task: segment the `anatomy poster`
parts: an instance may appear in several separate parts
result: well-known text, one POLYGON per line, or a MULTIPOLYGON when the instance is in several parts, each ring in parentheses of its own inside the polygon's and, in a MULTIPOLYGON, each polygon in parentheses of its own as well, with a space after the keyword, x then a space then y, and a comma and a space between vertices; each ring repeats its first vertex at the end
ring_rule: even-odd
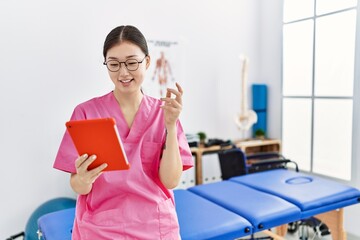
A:
POLYGON ((148 40, 148 46, 151 59, 151 63, 149 69, 148 69, 146 78, 142 86, 145 93, 156 98, 164 97, 166 94, 166 90, 168 87, 175 88, 175 82, 181 83, 178 78, 180 70, 180 64, 181 58, 180 56, 179 45, 177 41, 152 40, 148 40))

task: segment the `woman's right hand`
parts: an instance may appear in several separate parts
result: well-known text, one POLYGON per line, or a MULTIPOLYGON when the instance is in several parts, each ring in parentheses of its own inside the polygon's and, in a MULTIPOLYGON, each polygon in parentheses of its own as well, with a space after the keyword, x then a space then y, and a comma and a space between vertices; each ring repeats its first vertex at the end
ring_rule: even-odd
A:
POLYGON ((76 193, 84 195, 84 194, 88 194, 91 190, 92 189, 92 185, 95 181, 101 174, 103 171, 107 166, 107 164, 105 163, 91 170, 88 170, 89 165, 94 161, 95 161, 96 157, 95 155, 91 155, 89 158, 87 154, 78 157, 75 162, 76 172, 76 174, 72 174, 70 182, 71 186, 76 193))

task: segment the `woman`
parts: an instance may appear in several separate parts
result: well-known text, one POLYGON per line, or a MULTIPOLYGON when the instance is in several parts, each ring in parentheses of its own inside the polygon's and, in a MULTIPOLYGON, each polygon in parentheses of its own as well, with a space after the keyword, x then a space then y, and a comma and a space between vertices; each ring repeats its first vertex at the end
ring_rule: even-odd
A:
POLYGON ((103 172, 106 163, 88 172, 87 167, 95 160, 97 156, 78 156, 68 133, 66 132, 62 141, 54 164, 55 168, 71 173, 70 184, 72 188, 78 195, 74 225, 72 235, 74 239, 179 239, 179 230, 172 190, 178 184, 182 171, 193 166, 191 153, 181 125, 178 119, 182 108, 182 97, 183 91, 179 84, 176 84, 177 89, 167 89, 166 97, 159 100, 142 94, 141 85, 145 77, 145 73, 151 63, 146 41, 142 33, 136 28, 132 26, 121 26, 112 30, 106 38, 103 51, 104 63, 108 69, 109 75, 114 85, 114 90, 106 95, 92 99, 78 105, 74 110, 71 119, 74 120, 113 117, 116 121, 118 130, 131 166, 129 170, 103 172))

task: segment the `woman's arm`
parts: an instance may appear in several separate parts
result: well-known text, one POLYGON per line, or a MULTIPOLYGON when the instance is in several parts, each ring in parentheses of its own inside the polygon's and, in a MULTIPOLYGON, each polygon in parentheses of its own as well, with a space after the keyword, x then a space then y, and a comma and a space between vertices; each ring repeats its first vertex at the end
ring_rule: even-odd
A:
POLYGON ((177 138, 177 130, 176 123, 182 110, 182 99, 183 91, 180 85, 176 83, 177 90, 173 89, 167 89, 166 98, 162 98, 162 101, 164 101, 164 105, 161 107, 164 111, 164 116, 166 131, 166 139, 162 157, 161 162, 160 160, 159 175, 160 179, 166 188, 170 189, 175 188, 178 184, 180 180, 182 172, 182 162, 180 154, 179 146, 177 138), (170 94, 174 94, 176 96, 173 100, 170 94))
POLYGON ((170 189, 175 188, 178 184, 180 180, 182 172, 182 168, 183 168, 180 154, 178 142, 177 137, 177 130, 175 125, 174 127, 167 129, 165 145, 164 146, 162 158, 160 163, 159 174, 160 179, 166 188, 170 189))

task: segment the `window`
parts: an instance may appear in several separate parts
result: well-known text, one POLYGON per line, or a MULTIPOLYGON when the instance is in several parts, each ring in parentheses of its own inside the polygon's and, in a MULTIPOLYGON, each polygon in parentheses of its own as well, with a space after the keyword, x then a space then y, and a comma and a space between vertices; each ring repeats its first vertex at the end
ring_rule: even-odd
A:
POLYGON ((353 109, 354 84, 357 4, 357 0, 284 0, 283 49, 283 62, 282 85, 283 98, 282 117, 282 132, 283 154, 299 164, 300 169, 345 180, 351 180, 353 109))

